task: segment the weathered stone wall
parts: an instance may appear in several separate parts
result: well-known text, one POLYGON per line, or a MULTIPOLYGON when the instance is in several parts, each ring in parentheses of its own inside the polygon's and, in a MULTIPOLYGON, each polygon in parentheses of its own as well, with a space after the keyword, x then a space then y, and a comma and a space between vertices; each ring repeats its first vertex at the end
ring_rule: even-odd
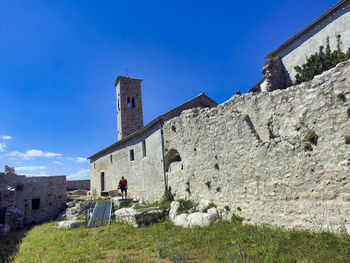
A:
POLYGON ((261 224, 265 223, 288 228, 303 228, 315 230, 350 231, 350 145, 345 144, 344 136, 350 135, 350 122, 348 114, 350 95, 350 66, 348 61, 340 64, 335 68, 318 76, 311 82, 269 93, 265 92, 256 95, 248 94, 241 96, 234 96, 226 102, 211 109, 196 109, 185 111, 181 115, 165 123, 163 129, 168 170, 167 174, 168 182, 177 198, 188 198, 197 201, 207 199, 217 204, 219 209, 229 208, 231 213, 239 214, 248 222, 261 224), (319 137, 316 145, 312 145, 313 151, 304 151, 305 137, 308 130, 314 130, 319 137))
MULTIPOLYGON (((28 177, 15 174, 9 174, 0 173, 0 185, 8 185, 15 189, 15 197, 14 206, 24 212, 24 224, 37 223, 53 219, 66 207, 66 177, 62 176, 28 177), (37 202, 37 209, 32 205, 37 202), (32 201, 35 199, 39 199, 39 201, 32 201)), ((9 203, 13 199, 12 198, 7 198, 1 201, 1 206, 5 207, 5 202, 9 203)))
POLYGON ((99 195, 102 191, 101 186, 101 173, 104 173, 104 191, 114 190, 118 188, 118 184, 122 175, 128 180, 128 194, 135 198, 142 196, 149 201, 154 201, 160 199, 164 191, 163 167, 162 158, 162 150, 161 135, 159 123, 156 123, 155 125, 143 133, 125 142, 90 160, 91 187, 91 191, 99 195), (145 140, 146 150, 146 156, 143 156, 143 148, 142 141, 145 140), (130 150, 134 150, 134 160, 130 161, 130 150))
POLYGON ((67 180, 67 191, 78 190, 90 190, 90 180, 67 180))

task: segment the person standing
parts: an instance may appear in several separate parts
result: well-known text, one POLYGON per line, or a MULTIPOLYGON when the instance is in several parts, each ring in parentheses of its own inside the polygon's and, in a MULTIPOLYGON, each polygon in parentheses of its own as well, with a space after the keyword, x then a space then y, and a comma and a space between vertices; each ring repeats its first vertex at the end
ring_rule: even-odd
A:
POLYGON ((119 182, 119 187, 121 191, 122 195, 122 199, 124 199, 124 192, 125 194, 125 199, 127 199, 127 180, 123 177, 125 176, 122 176, 119 182))

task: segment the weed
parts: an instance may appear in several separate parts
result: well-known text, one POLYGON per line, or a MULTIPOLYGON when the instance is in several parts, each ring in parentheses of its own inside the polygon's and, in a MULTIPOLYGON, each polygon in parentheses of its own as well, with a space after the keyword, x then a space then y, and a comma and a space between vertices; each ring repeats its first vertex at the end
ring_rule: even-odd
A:
POLYGON ((346 98, 344 94, 343 93, 339 93, 338 95, 337 93, 337 98, 344 102, 345 100, 346 102, 346 98))
POLYGON ((344 138, 345 142, 345 144, 348 144, 346 145, 350 144, 350 135, 346 135, 344 138))
POLYGON ((191 194, 191 192, 190 187, 188 187, 184 190, 187 190, 185 191, 189 193, 187 194, 191 194))
POLYGON ((229 206, 227 205, 224 206, 225 211, 230 211, 231 210, 229 206))
POLYGON ((315 145, 317 145, 317 141, 319 137, 316 133, 315 131, 311 130, 309 130, 305 136, 304 140, 307 142, 311 143, 315 145))
POLYGON ((313 151, 313 149, 310 143, 306 142, 308 143, 305 143, 303 147, 304 151, 313 151))
POLYGON ((347 115, 349 119, 350 117, 350 108, 347 109, 347 115))
POLYGON ((234 223, 240 223, 238 224, 242 223, 243 219, 243 218, 233 213, 231 217, 231 222, 234 223))
POLYGON ((239 207, 235 208, 239 211, 242 211, 241 207, 237 206, 239 207))
POLYGON ((216 187, 216 191, 219 192, 221 191, 221 187, 216 187))
POLYGON ((205 185, 209 188, 211 188, 211 181, 209 180, 205 182, 205 185))
POLYGON ((219 165, 216 163, 214 166, 215 169, 219 170, 219 165))
POLYGON ((273 124, 272 120, 269 120, 267 123, 268 130, 269 134, 269 139, 273 139, 279 137, 278 135, 274 134, 273 129, 273 124))
POLYGON ((190 200, 180 199, 176 201, 180 202, 180 206, 179 210, 180 214, 182 212, 188 212, 192 207, 193 209, 194 205, 193 201, 190 200))
POLYGON ((171 126, 171 130, 174 132, 176 132, 176 127, 175 126, 171 126))

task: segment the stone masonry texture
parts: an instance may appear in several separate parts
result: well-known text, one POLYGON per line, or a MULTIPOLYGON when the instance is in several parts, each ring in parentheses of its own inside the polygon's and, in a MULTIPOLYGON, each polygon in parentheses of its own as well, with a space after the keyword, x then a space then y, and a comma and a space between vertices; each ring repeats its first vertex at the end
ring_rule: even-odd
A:
MULTIPOLYGON (((316 231, 325 230, 335 232, 350 231, 350 145, 345 143, 345 136, 350 134, 350 120, 348 115, 350 95, 350 62, 348 61, 316 77, 312 81, 285 89, 233 97, 226 102, 210 109, 193 109, 185 111, 179 116, 167 121, 163 126, 165 158, 168 169, 166 175, 168 183, 177 198, 187 198, 198 202, 205 199, 214 202, 222 212, 225 206, 230 207, 232 213, 242 216, 246 222, 261 224, 265 223, 286 228, 308 229, 316 231), (309 131, 314 131, 318 136, 318 140, 310 143, 305 138, 309 131)), ((162 187, 162 183, 153 185, 154 189, 162 187)))
POLYGON ((141 80, 132 78, 124 77, 118 77, 116 85, 117 99, 117 110, 118 140, 122 139, 143 127, 142 97, 141 96, 141 80))

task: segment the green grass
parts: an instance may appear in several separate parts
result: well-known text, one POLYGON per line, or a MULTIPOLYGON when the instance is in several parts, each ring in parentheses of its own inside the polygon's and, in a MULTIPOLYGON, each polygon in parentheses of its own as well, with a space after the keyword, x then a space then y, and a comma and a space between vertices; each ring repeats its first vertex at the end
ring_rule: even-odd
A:
MULTIPOLYGON (((166 220, 150 226, 137 228, 124 224, 113 223, 108 226, 89 229, 85 227, 69 230, 56 229, 56 223, 52 222, 37 226, 26 232, 13 261, 17 263, 43 262, 174 262, 174 258, 182 256, 187 260, 178 262, 280 262, 288 263, 297 262, 309 263, 326 262, 350 262, 350 235, 339 236, 329 233, 312 233, 305 231, 283 231, 279 229, 264 227, 259 227, 226 221, 219 222, 208 228, 199 228, 187 229, 175 226, 170 221, 166 220)), ((4 241, 0 239, 0 248, 4 249, 4 241)))

